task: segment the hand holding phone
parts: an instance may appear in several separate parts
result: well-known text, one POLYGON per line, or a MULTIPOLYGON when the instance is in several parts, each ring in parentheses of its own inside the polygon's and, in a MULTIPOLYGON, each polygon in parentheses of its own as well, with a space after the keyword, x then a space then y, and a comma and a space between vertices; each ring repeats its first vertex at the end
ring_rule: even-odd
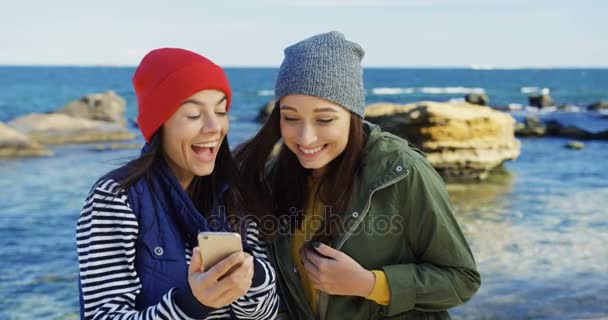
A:
POLYGON ((188 282, 192 295, 202 304, 214 308, 220 308, 230 304, 246 294, 251 285, 253 270, 253 257, 243 252, 234 253, 224 259, 208 270, 204 270, 202 264, 201 251, 197 246, 193 252, 191 261, 188 272, 188 282))

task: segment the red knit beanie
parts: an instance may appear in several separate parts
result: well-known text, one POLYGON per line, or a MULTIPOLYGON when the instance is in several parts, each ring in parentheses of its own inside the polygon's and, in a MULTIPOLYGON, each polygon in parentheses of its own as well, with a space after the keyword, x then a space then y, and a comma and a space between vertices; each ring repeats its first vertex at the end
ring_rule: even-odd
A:
POLYGON ((187 50, 175 48, 163 48, 152 50, 143 58, 133 76, 132 81, 137 98, 138 106, 138 112, 137 123, 146 141, 150 142, 153 135, 173 114, 186 99, 199 91, 207 89, 213 89, 221 91, 227 96, 227 112, 231 102, 231 90, 226 76, 222 68, 203 56, 187 50))

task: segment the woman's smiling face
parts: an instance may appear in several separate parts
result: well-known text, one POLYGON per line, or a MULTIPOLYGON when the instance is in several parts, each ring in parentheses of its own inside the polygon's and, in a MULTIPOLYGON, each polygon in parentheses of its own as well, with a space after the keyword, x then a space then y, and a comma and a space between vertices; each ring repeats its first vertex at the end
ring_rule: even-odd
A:
POLYGON ((280 128, 284 144, 296 155, 300 163, 304 168, 311 169, 317 173, 323 173, 329 163, 339 156, 347 147, 350 125, 350 112, 346 109, 337 104, 317 97, 304 95, 288 95, 281 99, 279 104, 280 112, 280 128))
POLYGON ((213 172, 218 151, 225 137, 229 127, 228 116, 226 111, 227 105, 226 97, 223 92, 215 90, 202 90, 187 98, 178 109, 162 126, 162 135, 163 151, 171 168, 177 177, 181 185, 186 188, 195 176, 204 176, 209 175, 213 172))

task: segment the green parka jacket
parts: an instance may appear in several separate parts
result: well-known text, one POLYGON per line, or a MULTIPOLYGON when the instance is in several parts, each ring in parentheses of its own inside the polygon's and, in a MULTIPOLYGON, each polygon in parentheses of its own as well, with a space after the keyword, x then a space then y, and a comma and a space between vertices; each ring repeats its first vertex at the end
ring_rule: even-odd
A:
POLYGON ((300 280, 290 256, 290 236, 287 232, 278 236, 269 246, 269 253, 279 276, 279 287, 284 305, 292 319, 451 319, 446 309, 466 303, 475 293, 482 283, 472 253, 453 215, 453 210, 443 181, 425 158, 404 140, 392 134, 382 131, 378 126, 365 122, 368 138, 365 149, 363 162, 358 179, 358 186, 348 210, 342 215, 344 228, 332 243, 332 247, 345 253, 368 270, 383 270, 387 277, 390 293, 390 302, 388 306, 383 306, 365 298, 350 296, 334 296, 319 291, 318 314, 313 315, 300 286, 300 280))

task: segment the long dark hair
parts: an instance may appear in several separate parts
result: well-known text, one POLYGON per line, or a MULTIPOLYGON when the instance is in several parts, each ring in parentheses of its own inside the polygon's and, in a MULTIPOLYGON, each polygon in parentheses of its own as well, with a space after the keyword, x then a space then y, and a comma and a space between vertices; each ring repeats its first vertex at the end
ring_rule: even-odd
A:
MULTIPOLYGON (((347 146, 339 156, 330 162, 328 170, 320 179, 319 186, 316 190, 309 190, 307 180, 311 170, 303 168, 294 153, 281 143, 279 101, 265 123, 253 138, 238 147, 235 151, 235 157, 239 170, 239 183, 243 198, 243 203, 251 214, 260 219, 273 217, 274 221, 287 220, 292 231, 301 227, 307 194, 314 193, 325 205, 322 227, 312 239, 325 243, 329 243, 337 231, 338 222, 342 213, 348 208, 357 185, 357 178, 367 137, 361 118, 352 112, 347 146)), ((279 223, 263 223, 261 227, 267 237, 273 238, 278 231, 279 223)))
MULTIPOLYGON (((207 176, 195 176, 185 191, 198 211, 207 218, 209 216, 205 216, 219 205, 217 197, 227 183, 229 188, 224 192, 221 205, 223 205, 228 219, 235 224, 231 226, 239 232, 241 229, 240 216, 238 208, 241 198, 238 191, 237 185, 238 170, 230 150, 227 138, 225 138, 219 148, 213 172, 207 176)), ((119 181, 125 190, 132 186, 142 178, 147 182, 151 181, 151 176, 154 172, 153 168, 158 162, 163 160, 163 153, 162 126, 153 136, 150 141, 148 149, 137 158, 126 164, 126 172, 119 181)))

